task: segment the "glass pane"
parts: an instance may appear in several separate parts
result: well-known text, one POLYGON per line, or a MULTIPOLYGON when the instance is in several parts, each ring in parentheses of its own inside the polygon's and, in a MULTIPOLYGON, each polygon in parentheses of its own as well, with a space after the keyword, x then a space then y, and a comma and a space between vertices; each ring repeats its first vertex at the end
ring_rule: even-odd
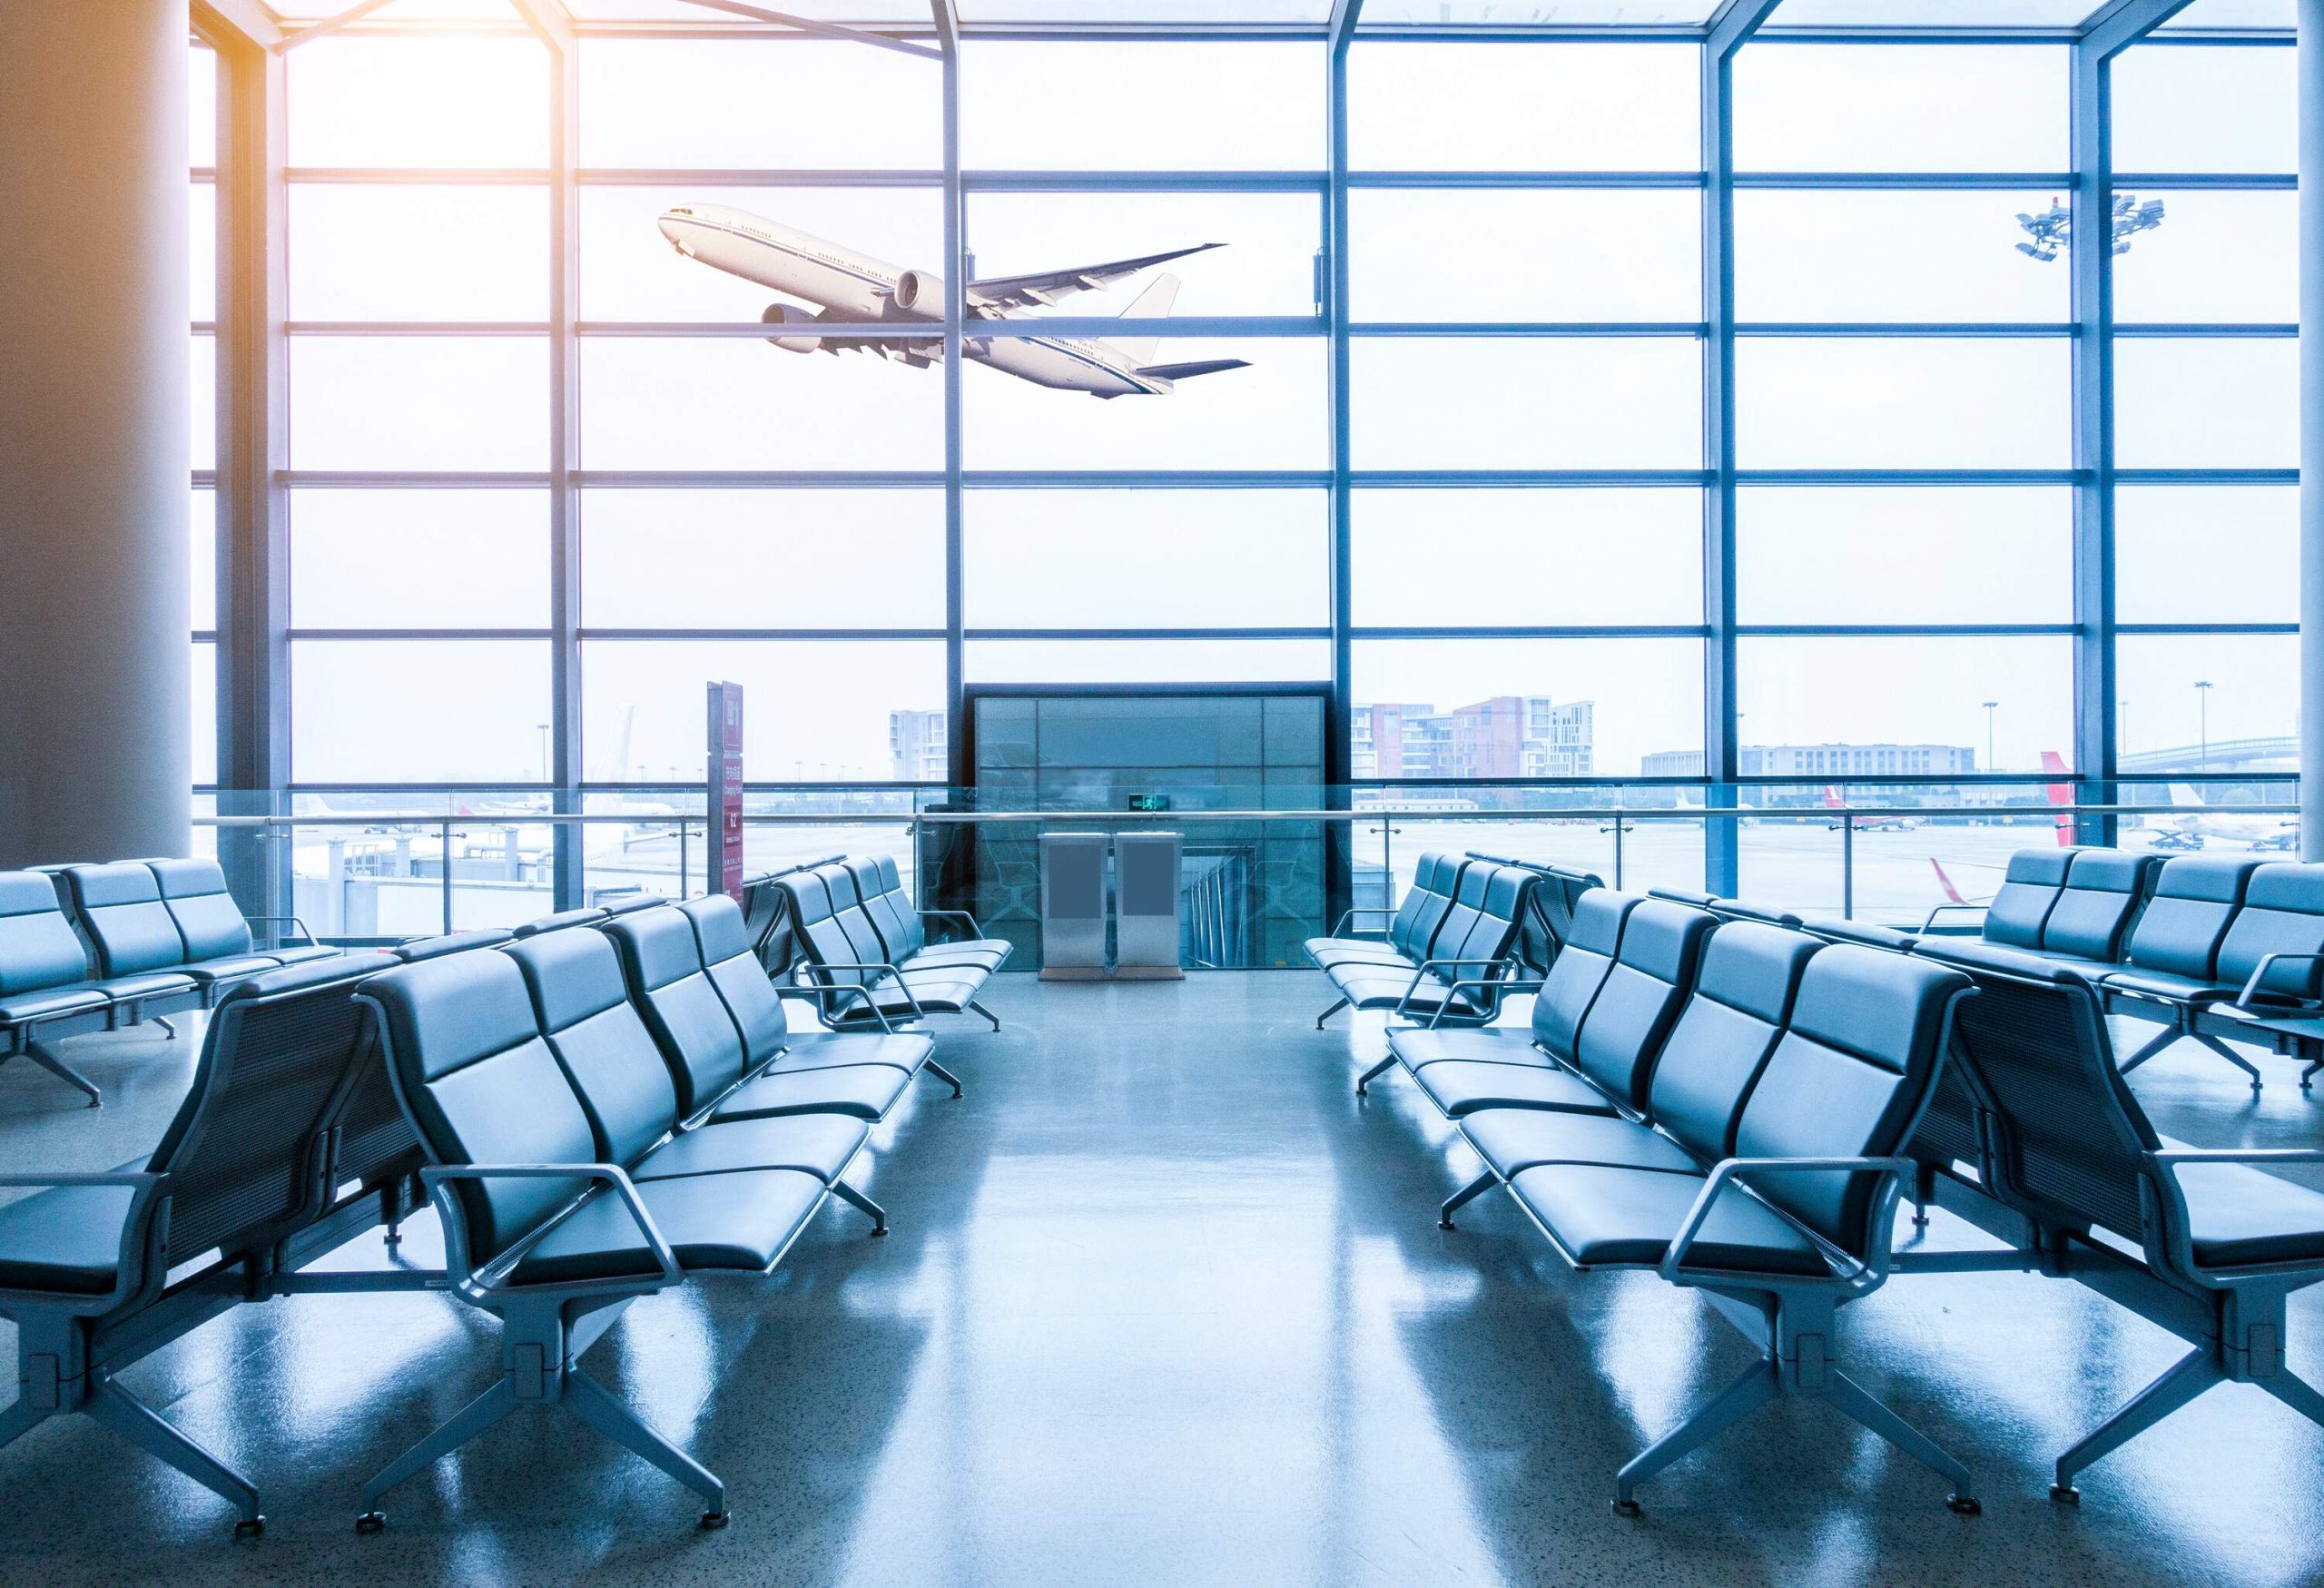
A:
POLYGON ((979 628, 1327 627, 1329 620, 1326 498, 1320 491, 1117 490, 971 490, 965 496, 966 623, 979 628))
POLYGON ((1696 488, 1364 489, 1352 496, 1354 623, 1362 626, 1560 626, 1699 624, 1702 615, 1702 493, 1697 489, 1696 488), (1415 577, 1426 569, 1491 569, 1490 578, 1415 577))
POLYGON ((1288 23, 1317 23, 1328 18, 1330 0, 1135 0, 1126 5, 1115 0, 960 0, 958 9, 962 21, 970 23, 1039 22, 1288 23))
POLYGON ((849 254, 891 278, 902 267, 922 268, 939 275, 943 252, 940 195, 935 190, 684 187, 588 185, 579 191, 581 318, 593 321, 753 321, 781 295, 775 289, 679 254, 656 222, 671 208, 716 205, 828 242, 829 251, 849 254))
POLYGON ((1691 751, 1700 767, 1703 646, 1693 639, 1360 640, 1353 648, 1353 775, 1421 778, 1638 774, 1649 756, 1691 751))
POLYGON ((1823 467, 2029 469, 2066 467, 2070 460, 2070 347, 2060 339, 1747 338, 1738 342, 1736 355, 1738 450, 1741 465, 1753 469, 1823 467))
POLYGON ((971 683, 1156 685, 1230 683, 1310 683, 1326 678, 1330 669, 1330 646, 1325 640, 1246 639, 1197 640, 970 641, 965 647, 964 666, 971 683))
POLYGON ((189 298, 190 318, 198 321, 216 319, 217 188, 209 182, 189 183, 189 298))
POLYGON ((2297 170, 2296 50, 2288 46, 2218 47, 2144 44, 2125 51, 2112 63, 2113 163, 2117 173, 2290 173, 2297 170))
POLYGON ((944 498, 940 491, 889 489, 642 490, 592 488, 582 497, 584 623, 598 628, 940 628, 944 622, 944 498))
POLYGON ((1076 390, 1055 390, 1036 382, 1088 380, 1118 389, 1123 382, 1095 366, 1092 344, 1079 339, 990 339, 991 356, 1008 358, 1030 372, 1025 379, 981 364, 963 372, 966 463, 974 469, 1320 469, 1327 462, 1325 348, 1321 339, 1176 340, 1141 345, 1125 340, 1094 345, 1095 355, 1118 366, 1163 360, 1163 366, 1241 359, 1247 366, 1180 379, 1168 392, 1099 401, 1076 390))
POLYGON ((2250 323, 2290 324, 2298 319, 2298 201, 2295 192, 2177 191, 2140 196, 2165 202, 2163 224, 2132 238, 2129 250, 2113 260, 2115 316, 2119 322, 2250 323))
POLYGON ((191 337, 189 364, 190 399, 190 454, 192 469, 213 469, 217 461, 217 402, 216 338, 204 334, 191 337))
POLYGON ((2119 486, 2115 501, 2117 619, 2126 623, 2297 622, 2299 615, 2299 498, 2297 486, 2119 486))
POLYGON ((2061 46, 1926 44, 1817 44, 1759 41, 1738 52, 1733 68, 1735 161, 1738 171, 2053 172, 2068 165, 2068 55, 2061 46))
POLYGON ((743 685, 745 776, 761 781, 884 780, 921 775, 917 767, 897 771, 891 749, 891 721, 898 713, 941 711, 945 694, 943 645, 933 641, 792 641, 709 640, 676 642, 591 641, 583 644, 586 774, 590 781, 698 781, 703 777, 705 684, 723 679, 743 685))
POLYGON ((549 352, 547 338, 367 337, 299 336, 289 340, 291 464, 300 469, 536 470, 547 468, 549 352))
MULTIPOLYGON (((1321 202, 1315 193, 1139 192, 1130 193, 977 193, 968 201, 968 235, 977 277, 988 279, 1049 271, 1210 244, 1210 250, 1164 265, 1182 283, 1170 312, 1181 315, 1306 315, 1316 311, 1316 253, 1320 244, 1321 202)), ((1157 278, 1148 271, 1108 289, 1067 297, 1052 311, 1036 307, 1027 312, 1095 316, 1124 313, 1157 278)))
POLYGON ((1744 637, 1738 642, 1738 732, 1746 770, 1816 778, 1825 772, 1872 778, 1918 772, 1943 774, 1971 769, 2016 771, 2043 768, 2045 753, 2072 762, 2072 641, 2068 636, 1985 636, 1744 637), (1868 765, 1856 758, 1861 750, 1878 753, 1868 765))
POLYGON ((1911 625, 2063 623, 2072 621, 2073 492, 2064 487, 1897 488, 1743 487, 1737 495, 1738 620, 1754 625, 1911 625))
POLYGON ((2165 30, 2245 29, 2273 28, 2290 31, 2296 26, 2296 0, 2195 0, 2162 26, 2165 30))
MULTIPOLYGON (((525 640, 299 640, 290 643, 292 777, 301 783, 526 783, 547 780, 544 725, 550 721, 550 645, 525 640)), ((694 717, 699 734, 703 705, 696 699, 694 717)))
POLYGON ((2027 235, 2016 217, 2041 214, 2063 198, 2040 192, 1744 190, 1736 194, 1737 315, 1742 321, 1825 322, 1924 321, 1940 322, 2063 322, 2069 316, 2070 269, 2063 259, 2043 263, 2017 250, 2027 235))
POLYGON ((1012 170, 1236 169, 1315 170, 1324 164, 1325 57, 1320 43, 1138 43, 974 42, 963 47, 960 70, 962 161, 971 168, 1012 170))
POLYGON ((291 622, 300 628, 545 627, 550 623, 548 499, 541 490, 370 490, 299 488, 290 493, 291 622))
POLYGON ((759 340, 599 338, 582 344, 582 455, 591 469, 936 469, 943 467, 942 380, 936 368, 915 369, 864 352, 803 354, 770 347, 759 340))
POLYGON ((2022 27, 2061 28, 2079 25, 2102 0, 1785 0, 1768 17, 1768 26, 1883 26, 1940 25, 1988 28, 2022 27))
POLYGON ((306 321, 547 321, 549 311, 548 192, 546 187, 427 186, 294 183, 289 189, 288 242, 290 316, 306 321))
POLYGON ((2292 339, 2120 339, 2116 350, 2116 461, 2122 468, 2295 468, 2299 464, 2298 343, 2292 339))
POLYGON ((541 168, 548 164, 549 55, 533 38, 354 35, 340 34, 307 42, 287 55, 289 162, 298 167, 458 167, 541 168))
POLYGON ((1506 44, 1365 41, 1352 48, 1348 66, 1349 161, 1356 170, 1689 171, 1701 169, 1699 47, 1686 44, 1506 44))
POLYGON ((2294 635, 2125 636, 2118 641, 2117 663, 2119 769, 2124 773, 2296 774, 2299 752, 2299 638, 2294 635))
POLYGON ((1701 194, 1681 190, 1492 191, 1360 190, 1351 194, 1351 303, 1357 321, 1693 321, 1701 319, 1701 194), (1458 289, 1448 291, 1446 259, 1462 261, 1458 289))
POLYGON ((1352 347, 1352 457, 1358 469, 1691 469, 1700 466, 1701 348, 1695 338, 1405 338, 1358 339, 1352 347))
POLYGON ((198 43, 189 47, 187 68, 189 94, 188 100, 189 164, 194 167, 214 167, 217 162, 217 123, 219 102, 219 63, 214 51, 198 43))
POLYGON ((935 170, 941 167, 941 74, 936 63, 845 41, 792 38, 753 41, 590 38, 581 45, 581 163, 586 166, 810 170, 935 170))
POLYGON ((195 641, 191 647, 190 672, 191 718, 190 750, 191 781, 197 785, 209 785, 218 782, 216 717, 216 644, 208 641, 195 641))
POLYGON ((189 536, 189 583, 191 627, 196 631, 209 631, 217 627, 216 523, 218 498, 215 490, 200 488, 190 491, 189 536))

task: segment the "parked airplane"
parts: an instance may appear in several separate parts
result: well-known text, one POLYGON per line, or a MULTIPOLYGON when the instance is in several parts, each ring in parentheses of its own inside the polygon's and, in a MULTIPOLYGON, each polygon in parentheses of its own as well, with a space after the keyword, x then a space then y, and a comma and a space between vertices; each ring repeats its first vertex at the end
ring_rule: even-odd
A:
MULTIPOLYGON (((1918 825, 1910 818, 1892 815, 1856 817, 1854 824, 1858 832, 1883 831, 1912 831, 1918 825)), ((1827 809, 1836 813, 1843 812, 1847 808, 1841 786, 1837 784, 1826 784, 1823 789, 1823 804, 1827 809)))
MULTIPOLYGON (((813 310, 780 302, 767 306, 760 319, 787 328, 834 324, 929 325, 944 320, 944 283, 932 272, 892 266, 738 209, 697 203, 665 211, 656 224, 678 253, 819 307, 813 310)), ((1157 254, 1043 273, 980 280, 967 284, 963 348, 966 357, 1045 387, 1101 397, 1168 394, 1179 380, 1248 366, 1239 358, 1156 364, 1157 338, 1099 340, 1068 336, 979 337, 974 323, 1118 282, 1156 265, 1224 245, 1207 243, 1157 254)), ((931 337, 821 337, 804 329, 767 338, 775 347, 795 353, 864 350, 921 369, 942 360, 942 342, 931 337)), ((1177 276, 1160 274, 1123 313, 1126 319, 1166 318, 1179 287, 1177 276)))
MULTIPOLYGON (((2165 819, 2170 826, 2185 834, 2200 838, 2207 836, 2247 839, 2258 846, 2264 843, 2268 848, 2297 849, 2297 820, 2274 815, 2240 816, 2223 813, 2218 814, 2181 813, 2165 819)), ((2169 784, 2171 803, 2175 805, 2203 807, 2209 803, 2194 786, 2181 782, 2169 784)))

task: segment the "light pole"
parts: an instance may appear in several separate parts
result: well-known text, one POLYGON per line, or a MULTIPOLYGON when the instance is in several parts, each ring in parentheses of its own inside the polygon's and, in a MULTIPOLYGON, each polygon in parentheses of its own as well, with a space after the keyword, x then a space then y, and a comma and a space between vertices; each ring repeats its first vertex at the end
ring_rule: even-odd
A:
POLYGON ((550 782, 549 754, 549 740, 550 725, 543 723, 536 725, 540 735, 540 757, 541 781, 545 784, 550 782))
POLYGON ((1987 717, 1987 755, 1984 769, 1988 774, 1994 772, 1994 713, 1998 705, 1997 701, 1988 700, 1981 703, 1987 717))
POLYGON ((2199 770, 2208 772, 2208 743, 2207 709, 2208 695, 2214 686, 2211 680, 2197 680, 2193 686, 2198 694, 2199 710, 2199 770))

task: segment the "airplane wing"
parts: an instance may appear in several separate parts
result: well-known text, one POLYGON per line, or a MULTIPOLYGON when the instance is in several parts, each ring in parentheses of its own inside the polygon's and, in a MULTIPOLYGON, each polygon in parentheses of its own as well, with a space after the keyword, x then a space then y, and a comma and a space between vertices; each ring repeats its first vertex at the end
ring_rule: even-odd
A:
POLYGON ((1238 359, 1222 359, 1174 364, 1144 365, 1139 368, 1139 373, 1172 380, 1189 379, 1200 375, 1248 367, 1248 361, 1238 359))
POLYGON ((967 294, 970 307, 1001 311, 1052 304, 1080 291, 1098 290, 1151 267, 1223 245, 1219 243, 1206 243, 1147 256, 1049 272, 980 280, 969 283, 967 294))

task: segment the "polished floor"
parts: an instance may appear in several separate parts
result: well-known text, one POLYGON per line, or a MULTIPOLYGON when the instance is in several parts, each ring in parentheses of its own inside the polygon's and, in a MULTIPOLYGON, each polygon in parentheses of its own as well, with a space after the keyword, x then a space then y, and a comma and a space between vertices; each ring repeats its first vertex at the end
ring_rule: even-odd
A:
MULTIPOLYGON (((241 1308, 134 1368, 128 1382, 261 1486, 271 1521, 261 1542, 231 1544, 224 1505, 80 1418, 48 1424, 0 1454, 0 1582, 783 1584, 1967 1583, 2312 1583, 2324 1579, 2324 1435, 2255 1388, 2222 1388, 2086 1474, 2078 1511, 2046 1500, 2047 1461, 2179 1355, 2174 1339, 2076 1286, 2020 1275, 1904 1278, 1852 1310, 1851 1370, 1977 1469, 1984 1516, 1950 1515, 1942 1482, 1814 1405, 1783 1404, 1650 1485, 1640 1520, 1609 1514, 1613 1468, 1748 1361, 1741 1341, 1697 1299, 1642 1275, 1569 1274, 1501 1194, 1473 1204, 1456 1234, 1435 1228, 1435 1201, 1471 1172, 1464 1148, 1401 1077, 1357 1100, 1352 1077, 1383 1046, 1377 1019, 1315 1032, 1320 977, 1265 973, 1092 988, 1005 978, 988 993, 1005 1031, 947 1021, 938 1050, 969 1086, 962 1102, 927 1081, 879 1133, 864 1182, 895 1222, 887 1240, 832 1203, 772 1279, 704 1284, 635 1305, 586 1365, 725 1477, 737 1521, 705 1535, 684 1491, 566 1418, 524 1416, 392 1494, 388 1532, 359 1539, 350 1525, 359 1483, 490 1380, 497 1360, 489 1320, 434 1297, 309 1297, 241 1308)), ((73 1043, 113 1100, 91 1111, 26 1064, 0 1069, 0 1164, 14 1169, 111 1167, 151 1146, 185 1085, 192 1047, 132 1037, 73 1043)), ((2186 1043, 2136 1078, 2162 1129, 2200 1144, 2310 1145, 2324 1107, 2274 1060, 2264 1096, 2186 1043)), ((2324 1302, 2294 1301, 2292 1364, 2324 1377, 2324 1302)))

